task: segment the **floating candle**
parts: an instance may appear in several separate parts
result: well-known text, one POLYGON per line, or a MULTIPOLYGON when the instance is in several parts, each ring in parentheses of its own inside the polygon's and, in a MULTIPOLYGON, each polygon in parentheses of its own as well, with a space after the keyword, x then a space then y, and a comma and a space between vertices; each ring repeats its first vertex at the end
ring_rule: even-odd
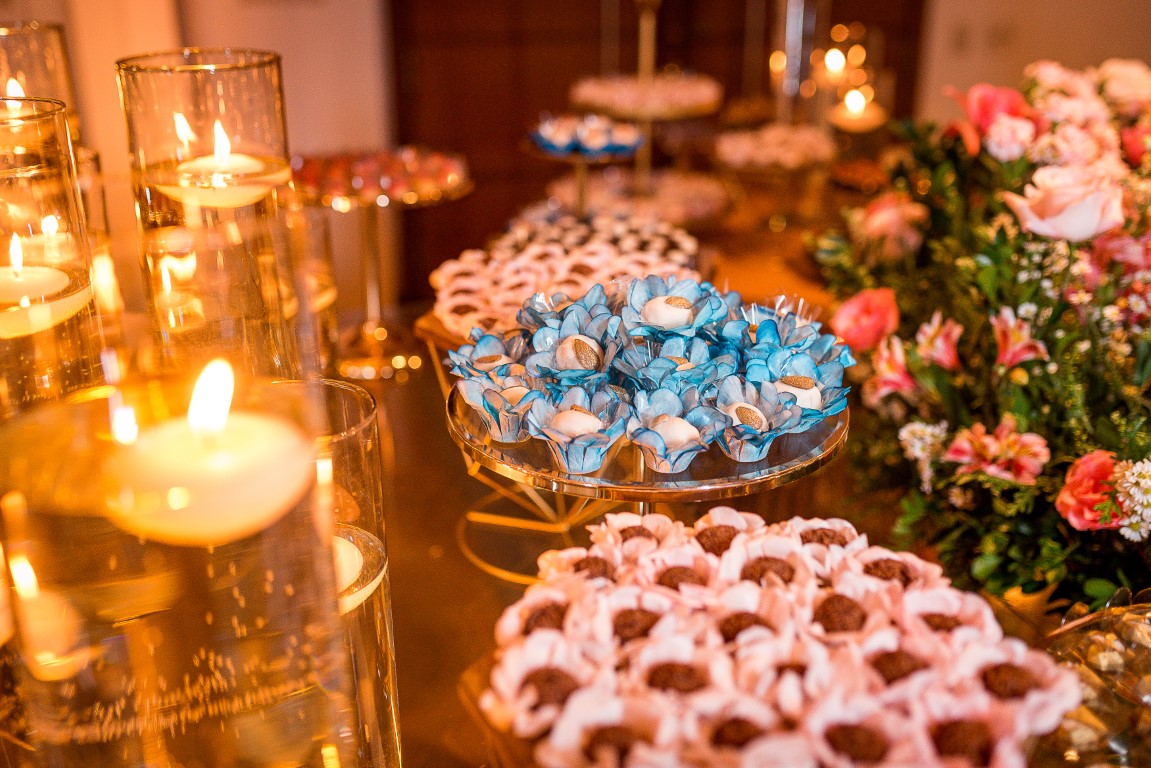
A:
POLYGON ((828 117, 828 122, 836 128, 846 133, 859 134, 872 132, 881 128, 888 121, 888 112, 882 107, 870 100, 858 89, 853 89, 846 94, 844 101, 833 108, 828 117))
MULTIPOLYGON (((176 168, 176 184, 157 183, 157 188, 166 195, 184 204, 210 208, 232 209, 254 204, 264 198, 273 188, 290 180, 291 170, 287 162, 278 158, 261 158, 241 153, 233 153, 227 133, 218 119, 214 124, 214 150, 212 155, 193 158, 179 163, 176 168)), ((187 134, 178 130, 186 154, 191 128, 187 134)), ((177 128, 182 124, 176 119, 177 128)))
POLYGON ((255 534, 273 524, 302 499, 315 478, 314 446, 296 426, 277 416, 247 412, 229 413, 234 379, 230 365, 220 359, 208 364, 198 380, 186 418, 171 419, 140 431, 134 443, 120 447, 109 461, 110 474, 120 482, 123 492, 109 503, 112 519, 122 528, 142 538, 183 546, 210 546, 228 543, 255 534))
POLYGON ((11 305, 0 309, 0 338, 7 339, 28 336, 51 328, 74 316, 92 301, 91 286, 74 280, 66 269, 36 265, 25 265, 21 238, 13 233, 9 245, 9 268, 0 268, 0 307, 11 305), (68 292, 69 287, 76 285, 76 290, 68 292))

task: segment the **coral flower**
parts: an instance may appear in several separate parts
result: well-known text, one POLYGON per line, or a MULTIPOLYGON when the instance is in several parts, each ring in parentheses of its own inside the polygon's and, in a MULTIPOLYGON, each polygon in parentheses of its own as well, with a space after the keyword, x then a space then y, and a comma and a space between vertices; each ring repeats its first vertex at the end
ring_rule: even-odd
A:
POLYGON ((955 462, 961 465, 956 471, 957 475, 984 471, 993 461, 998 451, 998 441, 986 429, 982 423, 976 423, 969 428, 960 430, 943 456, 944 461, 955 462))
POLYGON ((928 322, 921 325, 916 334, 917 353, 924 362, 933 363, 948 371, 958 370, 959 366, 957 351, 957 342, 965 328, 952 319, 942 320, 942 312, 937 310, 928 322))
POLYGON ((1094 450, 1076 459, 1068 469, 1063 487, 1058 494, 1055 505, 1060 514, 1077 530, 1088 530, 1111 529, 1121 527, 1122 516, 1114 516, 1107 525, 1101 522, 1102 513, 1097 507, 1107 501, 1114 488, 1112 481, 1116 462, 1114 454, 1104 450, 1094 450))
POLYGON ((998 441, 998 451, 995 462, 983 471, 989 475, 1026 485, 1033 485, 1050 458, 1050 451, 1044 437, 1035 433, 1017 433, 1015 418, 1010 414, 1006 414, 995 431, 994 436, 998 441))
POLYGON ((1033 338, 1030 325, 1025 321, 1017 317, 1014 309, 1010 307, 1002 307, 997 315, 992 315, 991 320, 998 349, 996 364, 1010 368, 1031 360, 1048 360, 1048 352, 1044 343, 1033 338))
POLYGON ((872 349, 886 337, 897 329, 899 321, 899 313, 893 288, 864 289, 844 302, 835 312, 830 321, 831 328, 856 352, 872 349))

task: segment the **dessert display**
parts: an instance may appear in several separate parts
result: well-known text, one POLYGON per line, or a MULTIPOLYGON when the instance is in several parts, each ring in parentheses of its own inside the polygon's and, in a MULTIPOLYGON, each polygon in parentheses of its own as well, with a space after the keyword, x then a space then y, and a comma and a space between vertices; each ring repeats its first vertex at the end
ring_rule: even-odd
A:
POLYGON ((614 446, 625 437, 639 451, 645 466, 660 474, 680 473, 714 445, 735 463, 763 461, 773 441, 780 436, 805 432, 846 408, 845 367, 855 363, 848 348, 809 316, 804 307, 781 298, 772 305, 743 305, 737 293, 721 293, 707 282, 653 276, 591 287, 580 300, 539 294, 524 304, 517 329, 496 335, 474 328, 470 342, 448 353, 460 396, 473 408, 496 442, 544 441, 557 468, 574 476, 600 471, 614 446))
POLYGON ((653 765, 842 768, 853 766, 944 766, 960 768, 1023 766, 1034 738, 1056 729, 1081 698, 1078 678, 1045 653, 1005 637, 983 598, 952 588, 939 567, 910 554, 873 546, 845 520, 799 519, 768 526, 757 516, 718 506, 690 527, 660 515, 617 514, 590 528, 591 546, 549 551, 539 558, 540 581, 505 611, 494 629, 498 647, 488 686, 478 704, 490 726, 544 768, 653 765))
POLYGON ((723 96, 723 88, 719 82, 705 75, 672 71, 657 74, 649 78, 634 76, 589 77, 577 81, 570 90, 569 98, 572 103, 584 108, 628 119, 665 120, 707 115, 718 109, 723 96))
POLYGON ((772 123, 755 130, 728 131, 720 134, 716 141, 715 150, 717 158, 721 164, 734 170, 760 171, 774 169, 790 171, 828 162, 835 156, 836 144, 827 131, 815 126, 772 123))
POLYGON ((1078 674, 1084 694, 1083 703, 1066 718, 1055 742, 1061 751, 1074 750, 1086 762, 1094 761, 1103 762, 1122 754, 1129 765, 1151 764, 1151 594, 1137 595, 1137 604, 1123 607, 1111 607, 1068 624, 1053 634, 1046 643, 1048 651, 1078 674))
POLYGON ((307 157, 297 156, 292 159, 293 177, 300 191, 309 198, 330 206, 335 198, 348 198, 351 203, 362 205, 394 205, 415 206, 448 200, 466 193, 471 187, 466 161, 458 155, 409 146, 387 151, 307 157))
MULTIPOLYGON (((721 180, 709 174, 671 170, 659 170, 651 173, 650 191, 641 195, 636 190, 634 173, 624 169, 610 168, 590 175, 587 192, 587 208, 593 212, 618 212, 640 217, 654 217, 679 226, 689 227, 716 220, 728 209, 732 198, 721 180)), ((567 210, 575 207, 578 193, 577 179, 569 175, 551 182, 547 188, 547 194, 567 210)))
POLYGON ((451 334, 466 340, 474 327, 497 334, 517 328, 517 315, 526 300, 539 293, 549 297, 561 293, 572 299, 581 299, 593 285, 609 283, 638 274, 696 280, 700 277, 693 267, 698 247, 696 239, 685 231, 661 221, 624 215, 602 215, 583 220, 564 214, 533 221, 519 220, 485 250, 469 250, 437 267, 429 279, 436 292, 434 313, 451 334))
POLYGON ((629 158, 643 142, 643 136, 635 124, 616 121, 603 115, 589 114, 581 116, 571 115, 544 116, 530 135, 534 145, 542 152, 557 159, 573 157, 591 160, 607 157, 629 158))

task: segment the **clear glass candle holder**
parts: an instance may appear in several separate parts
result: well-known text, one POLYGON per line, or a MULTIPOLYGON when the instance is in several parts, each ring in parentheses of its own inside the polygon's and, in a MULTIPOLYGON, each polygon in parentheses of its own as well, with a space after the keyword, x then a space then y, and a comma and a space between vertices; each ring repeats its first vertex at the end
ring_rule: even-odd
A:
POLYGON ((73 83, 62 25, 37 21, 0 22, 0 91, 6 96, 23 96, 54 99, 65 103, 73 140, 79 140, 79 124, 73 83))
POLYGON ((177 369, 195 368, 210 358, 223 355, 252 374, 290 377, 299 373, 299 355, 286 309, 295 290, 286 210, 291 191, 278 54, 239 49, 187 49, 123 59, 117 65, 122 104, 127 121, 147 297, 164 360, 177 369))
POLYGON ((0 421, 38 403, 55 400, 75 390, 98 383, 100 374, 98 333, 90 274, 90 246, 64 104, 46 99, 7 99, 0 101, 0 233, 0 373, 0 421))
POLYGON ((268 766, 324 768, 351 764, 355 750, 346 721, 352 705, 332 564, 331 476, 316 460, 320 394, 311 386, 285 387, 265 381, 238 380, 228 409, 229 385, 214 361, 192 388, 190 380, 151 379, 138 384, 90 389, 64 403, 40 408, 0 426, 0 508, 19 653, 20 690, 40 761, 52 766, 268 766))

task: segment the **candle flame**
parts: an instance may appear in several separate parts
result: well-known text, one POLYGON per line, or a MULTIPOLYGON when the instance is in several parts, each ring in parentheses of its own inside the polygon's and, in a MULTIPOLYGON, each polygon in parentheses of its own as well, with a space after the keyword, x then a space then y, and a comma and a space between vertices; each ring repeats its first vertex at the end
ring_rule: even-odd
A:
POLYGON ((10 259, 10 266, 14 276, 19 278, 22 271, 23 263, 23 256, 22 245, 17 234, 13 233, 10 243, 9 253, 10 259))
POLYGON ((197 137, 183 113, 177 112, 173 114, 176 135, 179 140, 186 145, 190 142, 196 140, 197 137))
POLYGON ((59 221, 57 216, 51 214, 41 219, 41 230, 43 234, 50 238, 56 236, 59 230, 59 221))
POLYGON ((234 373, 229 363, 222 359, 216 359, 206 365, 196 383, 187 414, 188 423, 193 432, 202 435, 212 435, 220 433, 225 427, 234 391, 234 373))
POLYGON ((13 586, 18 596, 23 600, 35 599, 39 595, 38 581, 34 569, 25 555, 14 555, 9 560, 9 565, 13 586))
POLYGON ((867 100, 863 93, 859 89, 854 89, 845 94, 844 103, 847 111, 853 115, 861 115, 866 106, 867 100))
POLYGON ((121 445, 131 445, 135 443, 139 434, 139 428, 134 409, 130 406, 119 406, 112 409, 111 417, 111 428, 113 439, 121 445))
POLYGON ((831 48, 826 53, 824 59, 824 64, 829 73, 833 75, 841 74, 845 68, 846 62, 846 58, 843 52, 836 48, 831 48))
POLYGON ((217 165, 221 170, 227 166, 231 153, 231 144, 227 134, 219 120, 216 120, 214 124, 214 157, 217 165))
POLYGON ((161 259, 160 267, 160 271, 162 292, 165 294, 172 294, 172 289, 171 278, 166 264, 161 259))
POLYGON ((14 78, 8 78, 6 85, 5 96, 16 99, 25 97, 26 93, 18 80, 14 78))
POLYGON ((769 67, 772 72, 779 74, 785 72, 787 61, 787 57, 785 52, 781 50, 777 50, 772 52, 769 58, 769 67))

